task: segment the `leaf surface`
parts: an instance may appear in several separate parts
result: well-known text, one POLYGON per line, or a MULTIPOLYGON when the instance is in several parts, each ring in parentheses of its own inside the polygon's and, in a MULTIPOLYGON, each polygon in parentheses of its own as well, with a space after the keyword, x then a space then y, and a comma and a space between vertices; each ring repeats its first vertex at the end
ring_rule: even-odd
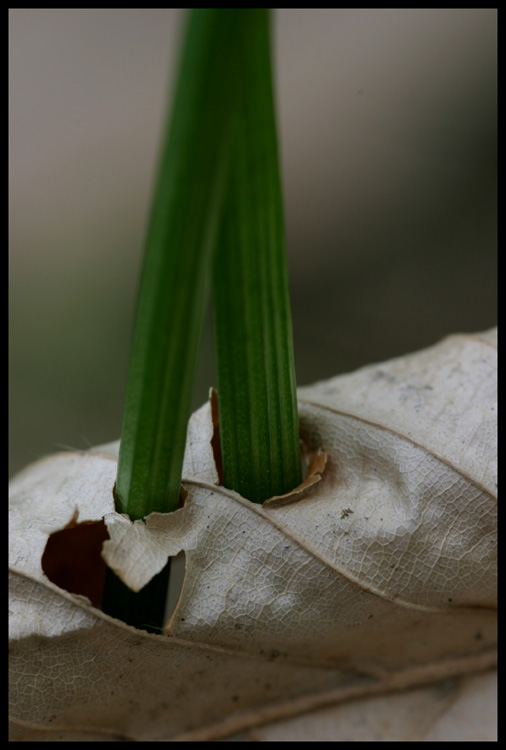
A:
POLYGON ((378 691, 414 686, 494 665, 496 638, 496 332, 453 336, 428 349, 298 390, 301 435, 307 452, 326 451, 326 463, 319 481, 259 506, 218 485, 212 445, 213 425, 211 404, 204 405, 190 420, 183 475, 188 497, 180 510, 134 522, 114 512, 112 490, 116 469, 117 442, 86 453, 56 455, 31 466, 11 482, 11 575, 12 715, 17 732, 97 732, 126 739, 211 738, 378 691), (71 523, 105 519, 110 537, 102 550, 107 563, 136 591, 164 566, 168 556, 184 551, 186 566, 183 588, 164 635, 149 635, 121 623, 49 581, 40 564, 49 534, 71 523))

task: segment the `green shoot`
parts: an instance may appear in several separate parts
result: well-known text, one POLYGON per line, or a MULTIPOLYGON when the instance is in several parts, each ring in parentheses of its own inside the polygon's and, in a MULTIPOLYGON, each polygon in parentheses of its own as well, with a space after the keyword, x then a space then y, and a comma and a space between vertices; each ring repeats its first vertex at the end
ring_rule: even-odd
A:
POLYGON ((224 485, 257 502, 290 491, 301 482, 300 446, 282 202, 271 69, 269 14, 267 8, 243 11, 249 15, 250 43, 241 49, 240 67, 242 79, 241 115, 213 280, 213 302, 218 380, 219 421, 224 485))
MULTIPOLYGON (((211 271, 233 150, 240 80, 237 60, 244 46, 251 45, 247 11, 223 9, 197 9, 190 12, 171 117, 161 154, 160 167, 154 196, 138 297, 122 430, 115 496, 117 512, 128 514, 132 520, 143 518, 153 511, 168 512, 175 510, 178 505, 187 424, 190 413, 192 391, 203 324, 208 302, 211 271)), ((138 594, 132 594, 110 570, 107 576, 103 610, 134 625, 144 626, 151 611, 149 623, 157 630, 162 622, 169 568, 153 584, 154 594, 150 583, 138 594)))
POLYGON ((197 9, 191 14, 167 140, 162 152, 161 165, 151 216, 138 299, 122 431, 116 490, 117 510, 141 519, 152 511, 167 512, 177 509, 187 424, 190 413, 193 384, 208 298, 210 275, 233 144, 233 126, 236 108, 235 85, 237 29, 243 18, 238 10, 197 9))
MULTIPOLYGON (((115 493, 116 509, 136 521, 155 511, 168 513, 178 507, 181 474, 194 377, 212 277, 213 288, 224 484, 256 502, 289 491, 302 481, 284 231, 272 85, 268 9, 199 9, 191 11, 170 123, 162 152, 146 245, 136 313, 115 493)), ((133 593, 108 569, 103 609, 130 624, 159 632, 162 626, 169 571, 169 565, 138 594, 133 593)))

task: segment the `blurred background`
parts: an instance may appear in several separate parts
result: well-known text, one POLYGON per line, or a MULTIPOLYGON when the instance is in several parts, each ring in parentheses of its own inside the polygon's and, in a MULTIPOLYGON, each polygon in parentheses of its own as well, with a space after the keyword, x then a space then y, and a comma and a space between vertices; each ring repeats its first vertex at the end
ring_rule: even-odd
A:
MULTIPOLYGON (((277 96, 298 385, 306 384, 427 346, 454 331, 481 331, 496 324, 497 9, 280 9, 275 12, 274 41, 277 96)), ((119 438, 137 282, 158 149, 178 54, 183 11, 176 9, 9 9, 10 286, 10 474, 47 453, 69 447, 83 449, 119 438)), ((206 399, 209 386, 216 384, 210 321, 205 332, 194 402, 195 409, 206 399)))

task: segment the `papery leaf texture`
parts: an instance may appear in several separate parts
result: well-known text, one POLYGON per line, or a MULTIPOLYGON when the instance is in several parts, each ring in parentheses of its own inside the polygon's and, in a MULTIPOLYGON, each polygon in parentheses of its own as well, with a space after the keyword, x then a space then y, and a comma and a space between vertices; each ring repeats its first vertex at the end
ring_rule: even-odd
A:
MULTIPOLYGON (((341 712, 360 701, 395 699, 397 715, 410 711, 409 695, 427 685, 426 703, 447 696, 443 685, 494 667, 496 655, 497 493, 496 376, 497 330, 481 333, 452 335, 430 348, 298 389, 300 428, 304 454, 323 457, 300 490, 258 505, 219 485, 213 447, 217 411, 207 402, 190 418, 183 475, 186 498, 180 509, 133 522, 115 512, 112 492, 116 474, 118 442, 83 452, 56 454, 31 465, 12 480, 10 504, 10 703, 12 740, 211 740, 249 730, 258 732, 254 739, 280 739, 298 721, 330 707, 341 712), (183 588, 162 635, 145 633, 106 615, 79 590, 57 584, 48 573, 49 543, 61 529, 104 528, 109 532, 101 552, 106 562, 133 590, 140 590, 165 564, 169 556, 185 553, 183 588)), ((468 688, 470 710, 478 712, 490 683, 483 688, 468 688)), ((395 737, 405 739, 421 730, 403 722, 395 737)), ((373 740, 377 725, 373 709, 367 728, 373 740)))

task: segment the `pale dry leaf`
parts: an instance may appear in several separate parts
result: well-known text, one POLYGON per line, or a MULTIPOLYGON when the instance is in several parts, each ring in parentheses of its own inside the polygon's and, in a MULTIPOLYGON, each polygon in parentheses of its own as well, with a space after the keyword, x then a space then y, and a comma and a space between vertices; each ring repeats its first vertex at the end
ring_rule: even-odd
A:
POLYGON ((320 481, 288 497, 275 498, 259 506, 218 485, 212 445, 213 425, 211 406, 206 404, 190 419, 183 480, 189 495, 182 509, 133 523, 113 511, 116 443, 82 454, 64 454, 33 465, 13 481, 11 502, 12 720, 28 732, 89 732, 130 739, 208 739, 357 696, 419 684, 493 665, 496 654, 496 349, 493 331, 471 336, 453 336, 426 350, 299 390, 300 429, 306 446, 326 452, 327 462, 320 481), (164 636, 149 635, 118 622, 48 580, 40 564, 49 535, 71 523, 105 519, 111 540, 104 543, 104 559, 136 591, 163 567, 168 556, 185 551, 186 569, 183 589, 164 636))
POLYGON ((474 741, 478 742, 497 741, 497 670, 454 677, 422 687, 349 701, 264 726, 255 728, 244 738, 250 741, 313 741, 362 742, 387 741, 394 742, 423 741, 474 741))

